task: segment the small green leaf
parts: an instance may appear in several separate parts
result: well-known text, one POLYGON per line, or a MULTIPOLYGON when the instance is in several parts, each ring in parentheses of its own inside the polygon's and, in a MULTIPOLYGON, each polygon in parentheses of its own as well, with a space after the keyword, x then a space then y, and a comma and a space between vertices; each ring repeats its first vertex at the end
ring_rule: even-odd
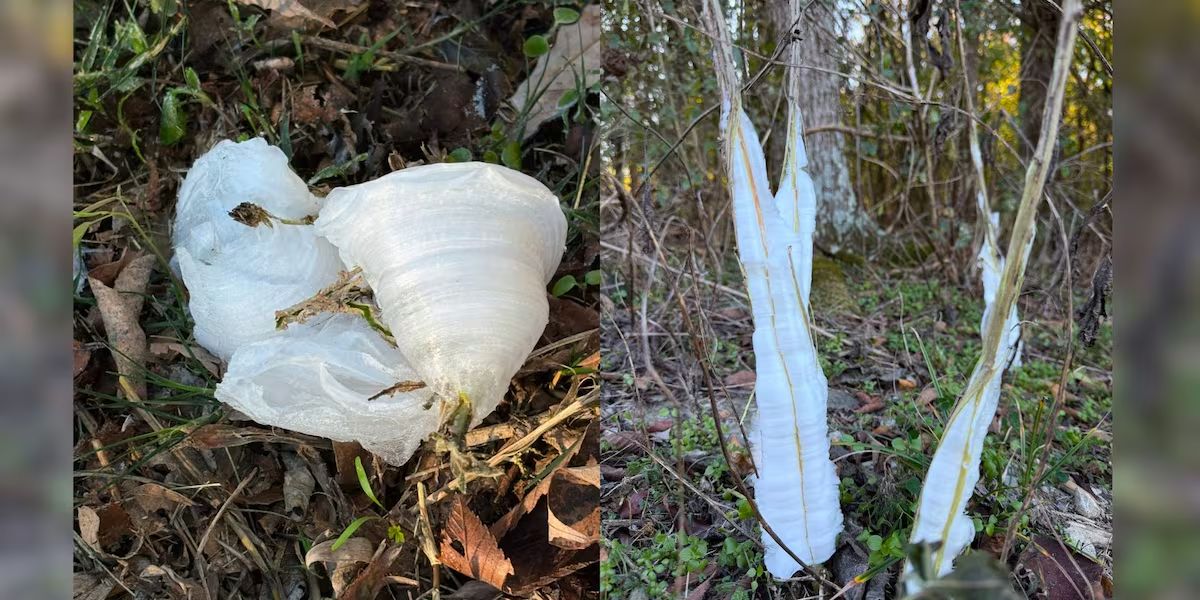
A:
POLYGON ((92 110, 81 110, 75 126, 75 131, 78 133, 85 133, 88 125, 94 113, 92 110))
POLYGON ((486 150, 483 155, 483 161, 488 163, 495 164, 500 164, 500 159, 496 152, 492 150, 486 150))
POLYGON ((355 460, 355 466, 358 480, 362 489, 371 501, 382 509, 387 510, 376 497, 370 485, 368 477, 366 473, 360 457, 356 455, 355 460))
POLYGON ((520 170, 522 162, 520 142, 514 140, 507 144, 503 149, 500 158, 504 165, 515 170, 520 170))
POLYGON ((558 109, 562 110, 570 107, 577 103, 579 96, 577 89, 572 88, 565 91, 559 99, 557 103, 558 109))
POLYGON ((397 525, 390 525, 388 529, 387 536, 388 538, 397 544, 403 544, 406 539, 403 529, 397 525))
POLYGON ((867 540, 866 544, 872 552, 877 551, 882 547, 882 540, 881 536, 877 535, 871 535, 867 540))
POLYGON ((345 163, 338 165, 331 165, 322 169, 306 182, 308 185, 312 185, 323 180, 343 176, 348 172, 356 165, 367 158, 368 153, 361 153, 345 163))
POLYGON ((175 93, 168 93, 163 99, 159 133, 161 143, 168 145, 174 144, 184 137, 186 130, 186 116, 179 105, 179 101, 175 93))
POLYGON ((379 517, 368 515, 356 519, 341 533, 332 546, 330 550, 335 551, 341 547, 357 530, 363 524, 368 521, 379 517))
POLYGON ((184 78, 189 88, 197 92, 201 91, 200 80, 195 70, 191 67, 187 67, 184 72, 184 78))
POLYGON ((526 39, 523 48, 525 55, 531 58, 536 58, 546 54, 549 50, 549 44, 546 38, 542 35, 535 35, 526 39))
POLYGON ((585 283, 588 285, 599 286, 602 280, 602 271, 598 269, 589 271, 585 275, 585 283))
POLYGON ((81 223, 73 229, 72 242, 72 248, 78 248, 82 239, 89 228, 101 219, 96 219, 81 223))
POLYGON ((458 163, 471 161, 473 157, 469 149, 460 146, 448 154, 448 162, 454 162, 458 163))
POLYGON ((737 503, 738 511, 738 516, 740 520, 747 520, 753 517, 754 513, 750 504, 745 498, 740 498, 737 503))
POLYGON ((572 24, 578 21, 580 17, 580 13, 573 9, 564 7, 554 8, 554 19, 556 25, 567 25, 572 24))
POLYGON ((575 278, 571 275, 565 275, 555 282, 551 291, 552 295, 556 297, 560 297, 575 288, 578 284, 575 278))

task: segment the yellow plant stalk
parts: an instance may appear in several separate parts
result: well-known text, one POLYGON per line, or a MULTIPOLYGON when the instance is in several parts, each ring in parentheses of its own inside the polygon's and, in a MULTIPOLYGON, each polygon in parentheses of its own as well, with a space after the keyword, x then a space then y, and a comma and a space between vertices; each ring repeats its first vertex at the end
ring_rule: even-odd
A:
MULTIPOLYGON (((985 435, 996 410, 999 396, 1001 376, 1013 349, 1010 319, 1022 286, 1034 231, 1034 222, 1048 175, 1053 145, 1057 137, 1065 86, 1076 37, 1076 22, 1081 11, 1079 0, 1063 0, 1063 13, 1053 71, 1048 89, 1039 141, 1026 173, 1024 189, 995 298, 995 303, 987 313, 984 325, 982 350, 965 390, 948 421, 926 477, 919 502, 911 540, 915 544, 929 544, 932 549, 921 571, 930 578, 951 572, 953 559, 973 540, 974 529, 965 512, 967 502, 979 478, 979 464, 985 435)), ((909 593, 917 593, 925 583, 911 576, 907 585, 909 593)))

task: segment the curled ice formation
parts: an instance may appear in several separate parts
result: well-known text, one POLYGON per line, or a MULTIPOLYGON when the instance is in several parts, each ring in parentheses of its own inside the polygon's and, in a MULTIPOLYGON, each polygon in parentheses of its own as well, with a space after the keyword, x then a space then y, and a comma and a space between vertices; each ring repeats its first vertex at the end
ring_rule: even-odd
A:
POLYGON ((275 332, 275 311, 303 301, 334 281, 343 267, 333 246, 316 234, 312 226, 275 223, 251 227, 235 221, 228 213, 242 202, 254 203, 281 219, 299 219, 316 214, 319 204, 302 180, 289 167, 284 153, 259 138, 240 143, 224 140, 198 159, 189 171, 180 190, 173 230, 175 262, 190 295, 189 310, 195 323, 194 334, 198 343, 226 361, 241 345, 266 338, 275 332))
POLYGON ((439 426, 439 408, 429 405, 433 393, 428 387, 391 394, 381 393, 403 382, 417 381, 418 377, 399 350, 389 344, 358 315, 335 314, 292 325, 276 335, 240 347, 229 362, 228 371, 214 393, 216 398, 240 410, 255 421, 339 441, 356 441, 391 464, 400 465, 407 461, 422 441, 439 426))
POLYGON ((383 320, 395 336, 399 349, 427 385, 444 399, 464 394, 472 401, 473 421, 478 422, 498 405, 510 381, 536 343, 549 318, 545 287, 556 270, 565 247, 566 221, 555 195, 537 180, 509 168, 483 163, 443 163, 404 169, 367 183, 331 190, 316 222, 317 233, 332 241, 347 267, 360 267, 380 306, 383 320))

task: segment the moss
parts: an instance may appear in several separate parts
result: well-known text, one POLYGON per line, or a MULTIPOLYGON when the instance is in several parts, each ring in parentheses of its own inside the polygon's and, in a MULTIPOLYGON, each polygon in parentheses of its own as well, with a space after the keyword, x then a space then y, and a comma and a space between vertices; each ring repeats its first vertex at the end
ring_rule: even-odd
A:
POLYGON ((833 259, 821 256, 815 256, 813 262, 811 296, 812 305, 819 311, 844 311, 857 312, 859 308, 852 298, 841 263, 833 259))

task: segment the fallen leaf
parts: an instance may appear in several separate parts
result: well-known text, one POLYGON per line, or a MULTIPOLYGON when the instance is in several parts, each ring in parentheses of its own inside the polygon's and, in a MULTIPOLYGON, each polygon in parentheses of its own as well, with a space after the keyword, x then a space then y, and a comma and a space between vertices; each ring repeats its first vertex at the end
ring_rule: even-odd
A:
POLYGON ((402 546, 389 546, 385 540, 380 545, 366 567, 342 592, 337 595, 338 600, 365 600, 377 598, 386 584, 388 574, 401 554, 402 546))
POLYGON ((168 359, 177 356, 188 358, 193 358, 211 374, 215 377, 220 377, 220 361, 203 347, 183 343, 177 340, 157 336, 150 341, 148 346, 150 354, 163 359, 168 359))
POLYGON ((532 136, 541 124, 559 114, 561 101, 566 94, 579 88, 587 88, 597 82, 602 72, 601 9, 599 4, 590 4, 582 11, 580 19, 574 24, 563 26, 558 32, 549 52, 541 56, 527 79, 520 84, 510 100, 511 104, 519 110, 528 109, 528 118, 524 136, 526 139, 532 136))
POLYGON ((458 494, 454 500, 446 523, 443 529, 440 547, 440 558, 443 564, 459 572, 498 588, 503 588, 507 578, 514 573, 512 564, 499 547, 496 539, 488 529, 470 509, 464 497, 458 494), (461 550, 455 548, 456 543, 461 550))
POLYGON ((94 550, 101 551, 99 540, 100 517, 95 510, 85 505, 78 507, 77 514, 77 519, 80 531, 81 538, 94 550))
POLYGON ((336 470, 336 478, 339 485, 349 489, 356 490, 360 488, 355 462, 356 458, 360 458, 364 465, 370 465, 371 455, 356 442, 342 442, 332 441, 336 470))
POLYGON ((602 478, 607 481, 619 481, 625 477, 625 469, 620 467, 610 466, 612 465, 600 464, 600 470, 602 478))
POLYGON ((298 123, 308 125, 319 123, 332 123, 338 119, 339 111, 328 101, 323 102, 316 98, 316 86, 303 86, 292 97, 292 119, 298 123))
POLYGON ((624 431, 611 431, 605 430, 602 435, 603 440, 615 451, 622 452, 640 449, 642 445, 638 435, 632 432, 624 431))
POLYGON ((884 408, 884 404, 881 396, 870 396, 861 391, 855 393, 861 404, 854 412, 861 414, 878 412, 884 408))
POLYGON ((599 498, 600 475, 598 466, 592 466, 560 470, 556 472, 548 492, 548 538, 550 543, 560 548, 580 550, 598 542, 600 525, 599 498))
POLYGON ((657 433, 669 430, 673 427, 674 421, 669 418, 663 418, 648 422, 645 429, 649 433, 657 433))
POLYGON ((910 379, 905 378, 901 378, 896 382, 899 389, 904 391, 916 389, 917 383, 910 379))
POLYGON ((639 518, 642 513, 644 501, 648 494, 646 490, 642 489, 638 489, 623 499, 619 507, 618 514, 622 519, 632 519, 639 518))
POLYGON ((132 391, 140 401, 147 394, 144 379, 136 374, 144 370, 148 351, 146 337, 139 323, 140 313, 144 303, 144 296, 155 259, 153 255, 145 255, 132 260, 118 276, 112 288, 99 280, 89 277, 89 284, 97 301, 109 342, 112 347, 123 393, 128 397, 132 391))
POLYGON ((98 575, 78 572, 73 574, 72 600, 106 600, 111 594, 116 585, 116 581, 107 575, 98 575))
POLYGON ((127 513, 119 504, 114 502, 95 509, 82 505, 77 511, 77 517, 80 529, 80 535, 89 546, 102 553, 108 553, 124 537, 132 533, 132 523, 127 513))
POLYGON ((756 372, 749 370, 742 370, 725 377, 724 382, 727 387, 738 387, 750 385, 756 383, 756 372))
MULTIPOLYGON (((600 469, 598 465, 568 468, 561 468, 545 478, 536 486, 527 493, 520 503, 512 508, 507 514, 490 527, 493 537, 497 539, 503 538, 516 524, 520 518, 534 510, 540 499, 549 492, 553 483, 560 478, 565 478, 568 482, 582 483, 599 488, 600 469)), ((591 504, 596 505, 596 501, 591 504)))
POLYGON ((86 368, 90 360, 91 355, 91 351, 86 348, 77 340, 73 340, 73 379, 78 377, 86 368))
POLYGON ((714 576, 715 570, 719 567, 719 563, 714 561, 704 570, 703 575, 705 578, 704 582, 694 587, 687 596, 685 600, 704 600, 705 597, 712 585, 718 578, 714 576))
POLYGON ((157 483, 147 483, 140 486, 133 491, 132 498, 145 511, 151 513, 163 510, 169 513, 179 505, 188 506, 196 506, 195 502, 186 496, 157 483))
POLYGON ((302 521, 315 488, 316 483, 305 462, 293 453, 281 453, 281 457, 286 469, 284 475, 282 492, 284 501, 285 511, 294 521, 302 521))
POLYGON ((275 16, 284 19, 309 19, 317 21, 330 28, 335 27, 335 23, 328 18, 317 14, 303 5, 297 0, 236 0, 240 4, 257 7, 274 12, 275 16))
POLYGON ((938 398, 938 393, 935 387, 931 386, 926 386, 919 394, 916 400, 917 405, 922 407, 927 406, 938 398))
POLYGON ((1073 551, 1057 540, 1044 536, 1036 536, 1019 558, 1018 563, 1036 576, 1041 589, 1049 600, 1091 600, 1107 598, 1103 581, 1104 570, 1102 566, 1073 551))
POLYGON ((359 537, 351 537, 335 550, 333 549, 336 539, 327 540, 311 547, 305 555, 305 566, 308 567, 317 562, 334 563, 352 563, 356 562, 365 563, 370 562, 374 554, 374 548, 371 542, 365 538, 359 537))
POLYGON ((99 264, 93 267, 88 270, 88 277, 97 279, 109 287, 113 286, 116 279, 120 272, 124 270, 131 260, 135 257, 135 253, 127 250, 123 252, 120 258, 99 264))
POLYGON ((572 550, 560 548, 549 543, 549 510, 545 497, 535 509, 523 518, 518 525, 501 540, 501 547, 512 560, 516 574, 510 578, 504 591, 515 596, 526 596, 541 587, 557 581, 598 561, 601 544, 593 544, 582 550, 572 550))

